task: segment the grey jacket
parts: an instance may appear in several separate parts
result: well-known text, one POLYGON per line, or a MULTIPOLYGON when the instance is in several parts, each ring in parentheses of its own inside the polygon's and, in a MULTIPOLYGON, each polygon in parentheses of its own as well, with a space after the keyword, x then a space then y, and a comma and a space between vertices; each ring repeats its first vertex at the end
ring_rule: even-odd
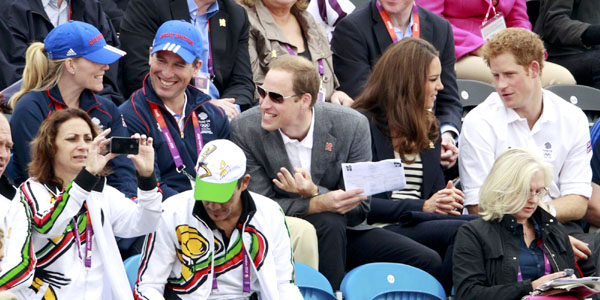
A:
MULTIPOLYGON (((334 104, 319 102, 314 107, 315 120, 314 127, 311 166, 311 174, 313 182, 317 185, 321 194, 332 190, 345 189, 341 169, 341 163, 347 163, 371 161, 371 140, 368 121, 364 116, 352 109, 334 104)), ((279 130, 267 131, 261 127, 261 113, 259 107, 254 107, 232 120, 231 127, 231 140, 243 149, 247 158, 247 171, 251 176, 248 190, 264 195, 278 202, 288 216, 304 216, 308 207, 309 200, 297 194, 288 193, 277 188, 272 182, 282 166, 292 171, 292 168, 279 130)), ((346 213, 348 227, 359 225, 365 221, 370 205, 369 198, 352 210, 346 213)))

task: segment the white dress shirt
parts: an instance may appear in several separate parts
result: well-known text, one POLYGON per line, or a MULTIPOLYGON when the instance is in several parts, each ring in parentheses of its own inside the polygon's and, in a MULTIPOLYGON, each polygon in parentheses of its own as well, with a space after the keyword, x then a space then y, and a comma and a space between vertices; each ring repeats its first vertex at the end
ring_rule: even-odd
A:
MULTIPOLYGON (((310 175, 311 169, 311 158, 313 143, 313 137, 315 117, 314 114, 314 107, 312 110, 312 118, 309 130, 306 136, 301 142, 296 139, 291 139, 286 135, 279 129, 280 134, 281 134, 288 157, 293 168, 304 168, 310 175)), ((287 170, 292 174, 294 174, 294 170, 287 170)))
POLYGON ((497 157, 507 150, 516 147, 526 147, 539 153, 544 160, 553 165, 554 169, 552 182, 549 187, 549 194, 544 201, 571 194, 581 195, 589 198, 591 194, 591 181, 592 173, 590 165, 591 154, 591 145, 587 118, 582 110, 549 91, 543 89, 543 110, 540 117, 530 130, 526 119, 521 117, 512 109, 505 107, 498 94, 494 92, 482 103, 474 109, 465 117, 459 139, 460 150, 459 159, 459 169, 461 181, 465 195, 465 205, 477 205, 479 201, 479 190, 497 157))
POLYGON ((70 10, 69 8, 70 4, 70 0, 63 0, 59 8, 58 4, 58 0, 41 0, 44 9, 48 17, 50 22, 56 27, 69 21, 69 16, 70 10))

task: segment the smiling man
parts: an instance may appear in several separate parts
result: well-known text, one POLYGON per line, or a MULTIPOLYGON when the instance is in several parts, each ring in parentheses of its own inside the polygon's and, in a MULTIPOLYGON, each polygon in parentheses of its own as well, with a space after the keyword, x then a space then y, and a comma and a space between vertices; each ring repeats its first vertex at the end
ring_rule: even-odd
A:
POLYGON ((290 240, 282 211, 278 204, 270 199, 247 190, 251 177, 246 172, 246 157, 240 148, 228 140, 216 140, 206 144, 200 155, 196 167, 197 174, 194 184, 194 190, 179 194, 165 201, 163 205, 164 210, 158 230, 147 237, 137 283, 134 289, 135 299, 241 299, 300 300, 302 296, 294 283, 294 268, 290 240))
MULTIPOLYGON (((261 105, 246 111, 232 121, 232 140, 243 149, 248 159, 248 173, 253 177, 248 189, 277 201, 287 215, 305 219, 315 227, 318 239, 319 269, 331 283, 334 289, 338 289, 347 269, 371 262, 392 262, 403 263, 418 267, 437 277, 441 264, 441 259, 437 253, 400 234, 367 225, 365 221, 371 203, 361 189, 347 190, 342 175, 342 163, 366 162, 371 160, 371 138, 368 121, 365 116, 350 108, 316 101, 320 82, 318 71, 311 62, 300 56, 282 56, 271 63, 262 86, 257 87, 261 105)), ((294 226, 290 226, 290 233, 295 230, 294 226)))
POLYGON ((202 40, 199 32, 189 23, 182 21, 169 21, 161 25, 156 34, 153 44, 149 51, 149 62, 150 70, 144 81, 143 87, 135 92, 133 96, 120 107, 130 133, 141 132, 153 137, 156 156, 156 170, 165 199, 175 194, 191 189, 190 181, 196 176, 194 166, 199 153, 205 144, 215 139, 229 138, 229 123, 226 115, 222 110, 209 102, 210 97, 188 84, 204 62, 199 59, 202 40))
MULTIPOLYGON (((571 221, 578 220, 584 217, 592 189, 591 184, 592 174, 590 164, 591 148, 587 117, 580 109, 551 92, 542 89, 540 77, 544 62, 544 44, 536 34, 524 29, 508 28, 499 33, 484 46, 484 57, 492 72, 496 92, 491 94, 485 101, 474 109, 465 117, 459 141, 461 148, 459 160, 460 177, 465 195, 465 205, 471 213, 478 213, 479 190, 497 157, 507 150, 516 147, 526 147, 538 153, 548 162, 554 166, 553 182, 548 186, 548 194, 539 204, 548 211, 567 227, 568 233, 591 244, 590 236, 584 235, 580 226, 571 221)), ((590 253, 589 248, 579 241, 571 239, 577 258, 586 258, 590 253)))

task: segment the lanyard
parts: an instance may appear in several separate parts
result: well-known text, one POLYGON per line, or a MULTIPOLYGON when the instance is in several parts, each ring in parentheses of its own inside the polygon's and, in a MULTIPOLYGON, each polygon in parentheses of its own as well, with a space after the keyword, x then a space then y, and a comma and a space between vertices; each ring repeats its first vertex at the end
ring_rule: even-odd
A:
MULTIPOLYGON (((382 19, 383 20, 389 35, 394 43, 398 42, 399 40, 397 36, 390 18, 388 14, 378 0, 376 2, 376 6, 382 19)), ((413 4, 412 11, 413 24, 412 27, 412 37, 420 38, 420 20, 418 12, 418 8, 417 5, 413 4)))
POLYGON ((81 251, 81 247, 80 245, 81 239, 78 228, 78 224, 77 219, 73 217, 74 228, 73 229, 75 237, 75 244, 78 254, 79 258, 84 260, 84 264, 86 268, 91 268, 92 243, 93 232, 89 210, 85 202, 84 205, 86 212, 86 239, 85 243, 86 243, 84 258, 82 256, 81 251))
MULTIPOLYGON (((543 243, 541 239, 538 239, 537 242, 537 246, 542 250, 544 261, 545 268, 544 273, 544 275, 547 275, 551 273, 551 266, 549 261, 547 257, 543 247, 543 243)), ((518 269, 518 281, 521 282, 523 281, 521 269, 519 264, 518 269)))
POLYGON ((487 22, 491 11, 493 10, 494 14, 495 15, 496 15, 496 11, 495 7, 492 2, 494 0, 489 0, 489 6, 484 19, 483 23, 485 23, 487 22))
POLYGON ((207 20, 208 36, 208 40, 207 38, 209 48, 208 55, 208 64, 207 66, 210 76, 211 81, 213 79, 215 75, 214 74, 213 64, 212 49, 210 38, 210 19, 207 20))
MULTIPOLYGON (((319 73, 322 77, 324 74, 324 65, 322 57, 321 59, 318 59, 318 67, 319 73)), ((290 45, 286 44, 285 43, 285 47, 289 54, 295 56, 296 54, 294 50, 292 49, 290 45)))
POLYGON ((54 103, 55 111, 61 110, 64 108, 64 104, 63 106, 62 104, 55 101, 53 101, 54 103))
MULTIPOLYGON (((192 176, 185 171, 186 166, 184 164, 182 160, 178 150, 167 126, 159 107, 156 103, 152 102, 148 102, 150 107, 163 135, 163 136, 166 141, 170 151, 178 173, 182 173, 187 176, 191 180, 195 180, 192 176)), ((203 147, 203 140, 198 120, 195 111, 192 111, 192 118, 194 130, 197 149, 197 156, 199 156, 201 151, 203 147)), ((180 131, 181 137, 183 140, 184 135, 183 131, 180 131)), ((185 124, 184 127, 185 130, 185 124)))
MULTIPOLYGON (((248 255, 244 246, 241 248, 243 255, 243 293, 250 293, 250 259, 248 255)), ((217 279, 216 274, 213 274, 213 281, 212 288, 213 290, 218 289, 217 279)))

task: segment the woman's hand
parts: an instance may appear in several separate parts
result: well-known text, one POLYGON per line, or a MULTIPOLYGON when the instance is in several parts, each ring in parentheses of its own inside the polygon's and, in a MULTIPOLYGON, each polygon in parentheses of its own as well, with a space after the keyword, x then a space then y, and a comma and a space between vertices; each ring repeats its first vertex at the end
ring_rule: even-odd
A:
POLYGON ((344 92, 338 90, 333 93, 330 98, 331 103, 338 104, 349 107, 353 104, 354 100, 344 92))
POLYGON ((434 194, 427 200, 425 202, 423 206, 423 211, 426 212, 442 214, 447 215, 461 215, 464 201, 464 195, 461 190, 457 189, 453 186, 452 181, 449 181, 444 189, 440 190, 434 194))
POLYGON ((109 161, 118 155, 112 153, 104 154, 107 147, 110 142, 106 137, 111 131, 110 127, 98 135, 92 142, 89 148, 88 155, 85 167, 87 171, 94 175, 98 175, 105 167, 108 161, 109 161))
POLYGON ((131 136, 131 137, 139 140, 139 150, 137 155, 131 154, 127 156, 133 163, 138 173, 142 177, 147 177, 151 176, 154 171, 154 158, 153 138, 142 134, 137 133, 131 136))
POLYGON ((567 275, 564 271, 560 271, 543 276, 531 282, 532 287, 534 290, 540 285, 558 278, 566 277, 567 275))

